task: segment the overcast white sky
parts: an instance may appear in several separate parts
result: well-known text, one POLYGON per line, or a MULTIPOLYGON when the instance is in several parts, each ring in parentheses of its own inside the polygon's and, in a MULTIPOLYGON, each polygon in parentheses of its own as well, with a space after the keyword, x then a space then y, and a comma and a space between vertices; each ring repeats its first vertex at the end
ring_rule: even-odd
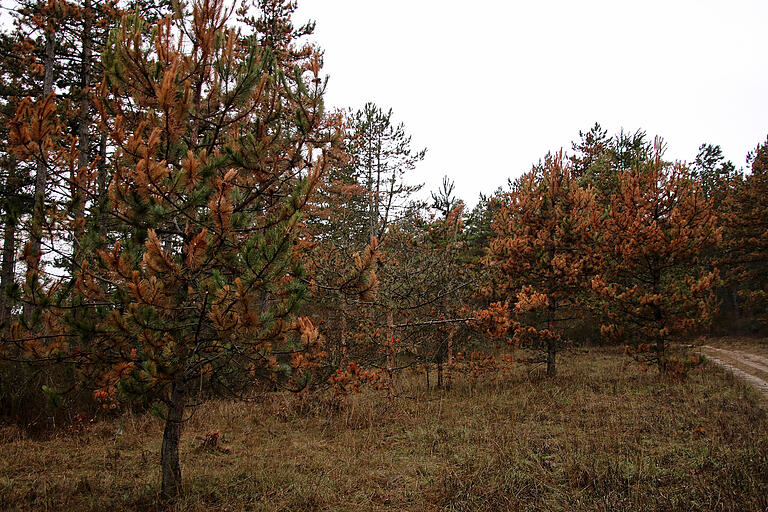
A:
POLYGON ((393 110, 396 120, 404 122, 416 145, 428 148, 427 157, 414 174, 413 181, 426 183, 425 189, 436 189, 445 173, 455 180, 459 196, 473 206, 479 192, 488 193, 526 170, 549 150, 570 147, 570 142, 596 121, 610 131, 643 129, 666 139, 669 159, 693 160, 702 141, 721 145, 726 156, 741 168, 747 153, 768 135, 768 38, 766 34, 768 0, 584 0, 492 1, 456 2, 448 0, 300 0, 295 22, 313 19, 318 23, 313 39, 325 50, 325 71, 330 77, 327 102, 331 107, 361 107, 367 100, 393 110))

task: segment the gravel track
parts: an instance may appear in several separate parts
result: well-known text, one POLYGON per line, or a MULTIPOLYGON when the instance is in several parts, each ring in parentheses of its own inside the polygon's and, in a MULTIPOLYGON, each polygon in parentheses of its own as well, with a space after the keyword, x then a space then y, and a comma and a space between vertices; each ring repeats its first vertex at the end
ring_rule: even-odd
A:
POLYGON ((731 372, 736 376, 746 381, 752 385, 766 398, 768 398, 768 382, 761 377, 755 374, 755 370, 768 374, 768 358, 752 353, 735 350, 723 349, 705 345, 700 347, 701 352, 706 356, 708 360, 721 367, 731 372), (732 360, 735 364, 728 362, 732 360))

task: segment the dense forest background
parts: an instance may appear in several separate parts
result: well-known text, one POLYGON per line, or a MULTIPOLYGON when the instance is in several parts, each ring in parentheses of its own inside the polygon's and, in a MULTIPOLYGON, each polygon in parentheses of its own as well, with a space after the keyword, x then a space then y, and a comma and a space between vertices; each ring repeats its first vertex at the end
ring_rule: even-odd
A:
POLYGON ((370 385, 397 399, 397 373, 419 368, 426 387, 450 388, 453 379, 488 379, 514 364, 545 365, 549 377, 574 345, 621 344, 632 358, 676 379, 699 361, 677 356, 671 345, 712 333, 764 334, 768 317, 768 141, 757 141, 743 169, 724 159, 720 146, 704 143, 688 162, 667 161, 664 142, 639 130, 610 134, 598 124, 578 133, 571 147, 546 154, 532 168, 467 209, 449 176, 427 201, 417 200, 419 165, 427 150, 413 147, 409 133, 389 109, 370 103, 358 110, 329 110, 323 103, 322 49, 304 42, 314 26, 292 24, 293 3, 275 0, 230 8, 219 0, 199 0, 189 5, 145 2, 24 0, 13 11, 14 26, 0 33, 0 199, 3 229, 0 307, 0 415, 35 430, 78 414, 111 414, 126 407, 150 408, 163 419, 163 491, 171 496, 181 491, 178 444, 187 410, 213 395, 247 397, 258 391, 289 390, 343 404, 346 396, 370 385), (512 358, 508 346, 527 348, 526 358, 512 358))

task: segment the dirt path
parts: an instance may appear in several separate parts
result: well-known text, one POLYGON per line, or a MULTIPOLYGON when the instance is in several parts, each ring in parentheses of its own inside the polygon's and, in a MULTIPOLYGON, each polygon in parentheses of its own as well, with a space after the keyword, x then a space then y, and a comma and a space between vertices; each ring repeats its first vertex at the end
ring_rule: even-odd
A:
POLYGON ((706 345, 699 347, 701 352, 711 361, 715 364, 722 367, 731 372, 736 376, 746 381, 755 387, 768 400, 768 358, 760 355, 742 351, 718 348, 706 345))

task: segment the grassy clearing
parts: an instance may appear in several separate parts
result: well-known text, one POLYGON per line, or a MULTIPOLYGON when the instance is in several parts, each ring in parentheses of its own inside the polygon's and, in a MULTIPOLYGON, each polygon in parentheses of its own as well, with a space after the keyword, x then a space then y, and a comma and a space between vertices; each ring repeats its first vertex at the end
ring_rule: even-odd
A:
MULTIPOLYGON (((450 393, 425 392, 416 376, 401 381, 402 398, 390 408, 381 394, 373 391, 352 398, 339 414, 319 405, 299 407, 288 397, 273 395, 261 403, 211 402, 201 407, 187 425, 182 451, 186 496, 173 510, 669 510, 768 510, 768 413, 756 394, 726 373, 710 367, 696 368, 683 383, 666 382, 634 365, 622 370, 625 359, 616 348, 572 352, 561 359, 560 376, 550 382, 522 367, 501 381, 473 387, 459 382, 450 393), (217 429, 228 452, 198 449, 206 433, 217 429)), ((119 421, 97 423, 78 435, 61 433, 46 440, 30 440, 11 428, 4 429, 0 446, 0 504, 8 510, 164 510, 158 502, 160 423, 150 416, 123 416, 123 435, 115 435, 119 421)))

